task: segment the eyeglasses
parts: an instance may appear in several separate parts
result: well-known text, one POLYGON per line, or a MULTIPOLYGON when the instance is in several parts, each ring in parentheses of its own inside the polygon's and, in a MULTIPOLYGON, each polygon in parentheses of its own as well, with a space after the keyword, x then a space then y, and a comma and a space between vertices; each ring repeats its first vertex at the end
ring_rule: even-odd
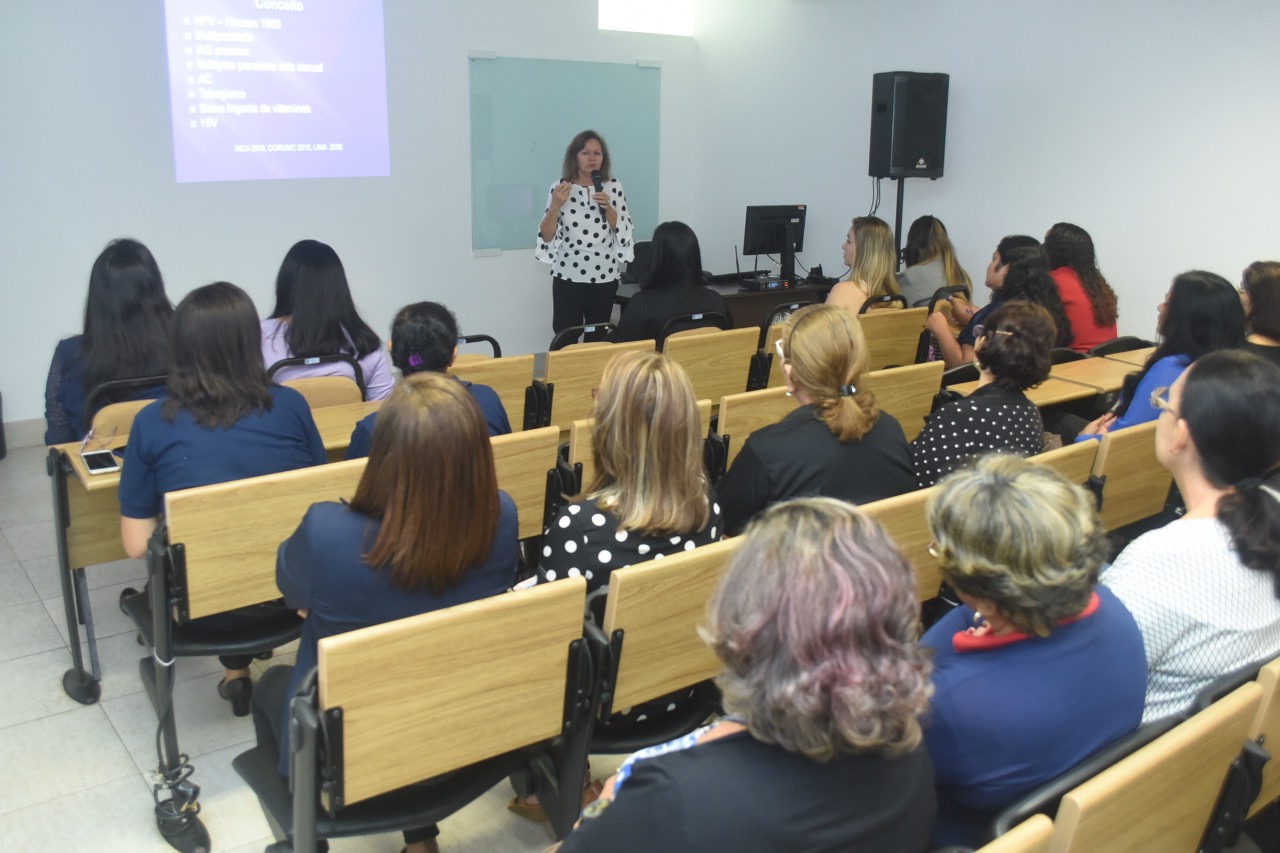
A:
POLYGON ((931 541, 927 547, 928 554, 936 559, 940 559, 940 552, 938 544, 936 541, 931 541))
POLYGON ((975 339, 990 335, 995 335, 1014 336, 1013 332, 1005 330, 987 330, 982 323, 974 326, 974 335, 975 339))
POLYGON ((783 350, 782 339, 775 340, 775 350, 780 361, 784 362, 787 360, 783 350))
POLYGON ((1150 396, 1149 401, 1152 408, 1169 412, 1176 418, 1180 418, 1179 412, 1171 406, 1166 397, 1169 388, 1166 386, 1162 386, 1155 389, 1150 396))
POLYGON ((80 454, 97 450, 107 449, 110 443, 115 439, 117 431, 117 427, 113 426, 109 435, 101 437, 96 434, 95 428, 91 427, 84 437, 80 447, 80 454), (91 441, 94 443, 92 447, 89 446, 91 441))

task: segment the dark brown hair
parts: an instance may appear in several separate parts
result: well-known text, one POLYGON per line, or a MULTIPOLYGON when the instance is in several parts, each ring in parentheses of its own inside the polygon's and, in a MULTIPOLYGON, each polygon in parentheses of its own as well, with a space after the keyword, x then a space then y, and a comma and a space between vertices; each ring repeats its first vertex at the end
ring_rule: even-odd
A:
POLYGON ((410 592, 428 586, 438 594, 457 584, 469 570, 479 566, 489 554, 498 524, 499 498, 492 449, 482 412, 463 384, 452 376, 422 371, 405 378, 379 410, 366 467, 350 505, 353 510, 382 522, 377 537, 365 557, 366 563, 378 569, 387 568, 394 586, 410 592))
POLYGON ((1116 322, 1118 315, 1116 294, 1101 273, 1097 265, 1095 248, 1090 235, 1083 229, 1071 223, 1060 222, 1053 225, 1045 235, 1044 246, 1051 270, 1066 266, 1074 271, 1080 280, 1091 307, 1095 322, 1100 326, 1108 326, 1116 322))
POLYGON ((1009 390, 1022 391, 1040 384, 1048 377, 1051 369, 1051 349, 1056 333, 1054 321, 1048 311, 1041 306, 1020 300, 998 303, 982 325, 982 345, 974 352, 979 367, 992 371, 995 385, 1009 390))
POLYGON ((573 182, 578 178, 578 169, 577 156, 584 148, 588 141, 595 140, 600 144, 602 152, 602 162, 599 170, 603 181, 609 181, 611 177, 611 160, 607 145, 603 139, 596 131, 588 129, 580 132, 570 142, 566 150, 563 162, 561 180, 573 182))
POLYGON ((1280 262, 1272 261, 1259 261, 1251 264, 1243 271, 1242 288, 1249 300, 1250 306, 1246 319, 1247 327, 1250 332, 1275 340, 1280 341, 1280 262))

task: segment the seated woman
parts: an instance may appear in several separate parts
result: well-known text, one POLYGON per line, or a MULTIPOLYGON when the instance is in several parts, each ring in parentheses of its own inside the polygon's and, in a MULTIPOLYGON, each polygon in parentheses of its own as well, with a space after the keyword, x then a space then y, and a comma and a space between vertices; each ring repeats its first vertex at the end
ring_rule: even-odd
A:
MULTIPOLYGON (((306 401, 295 390, 269 383, 261 361, 256 310, 248 295, 231 283, 220 282, 193 289, 178 305, 172 322, 172 366, 167 385, 168 397, 143 407, 133 422, 119 485, 122 539, 126 553, 133 558, 144 556, 167 492, 301 468, 327 462, 326 452, 306 401)), ((252 687, 249 668, 252 656, 222 656, 225 676, 218 689, 238 717, 248 715, 252 687)), ((210 626, 234 630, 235 617, 229 613, 207 618, 210 626)), ((121 598, 138 593, 126 589, 121 598)))
POLYGON ((895 271, 897 267, 893 233, 887 222, 875 217, 855 217, 843 247, 844 262, 850 267, 849 280, 835 284, 826 298, 826 304, 843 308, 854 314, 858 314, 866 300, 899 293, 895 271))
POLYGON ((560 848, 561 853, 649 851, 729 851, 755 853, 878 850, 906 853, 926 850, 934 807, 929 766, 917 718, 928 708, 928 663, 916 641, 919 614, 910 567, 879 525, 843 501, 815 498, 775 505, 750 526, 710 602, 703 636, 725 666, 718 680, 727 717, 678 741, 640 752, 626 761, 560 848))
POLYGON ((1096 346, 1117 337, 1117 296, 1098 268, 1093 241, 1085 230, 1070 223, 1057 223, 1048 230, 1043 241, 1053 280, 1074 333, 1071 349, 1084 353, 1096 346))
MULTIPOLYGON (((173 314, 156 261, 147 247, 133 239, 122 239, 111 241, 96 259, 91 270, 82 333, 58 342, 47 377, 45 397, 46 446, 82 440, 94 413, 85 411, 88 393, 106 381, 162 376, 169 371, 169 325, 173 314)), ((98 405, 132 399, 162 397, 164 385, 120 391, 98 401, 98 405)))
MULTIPOLYGON (((419 372, 445 373, 457 356, 459 332, 456 318, 445 306, 434 302, 420 302, 403 307, 393 320, 389 345, 392 362, 405 378, 419 372)), ((490 436, 509 434, 512 430, 501 400, 492 388, 458 379, 480 406, 490 436)), ((353 432, 344 459, 368 457, 378 413, 373 412, 358 422, 353 432)))
POLYGON ((638 293, 632 296, 622 311, 614 338, 618 341, 655 340, 661 345, 660 335, 668 320, 682 315, 707 312, 718 312, 728 316, 728 310, 721 295, 703 284, 702 264, 698 240, 691 228, 682 222, 670 221, 658 225, 652 236, 649 272, 638 293))
POLYGON ((1096 586, 1099 568, 1107 557, 1107 541, 1091 495, 1052 469, 1007 455, 989 455, 945 478, 926 510, 942 575, 964 602, 929 628, 921 643, 934 650, 934 697, 924 733, 935 767, 939 811, 933 845, 963 844, 977 847, 993 814, 1140 725, 1147 674, 1142 639, 1133 617, 1108 589, 1096 586))
POLYGON ((963 286, 972 290, 971 279, 959 262, 944 225, 937 217, 925 215, 914 221, 909 229, 903 252, 904 270, 896 275, 899 287, 909 306, 926 305, 938 289, 950 286, 963 286))
POLYGON ((1016 300, 1001 302, 986 318, 976 342, 976 362, 980 371, 979 387, 967 397, 948 403, 930 416, 924 429, 910 445, 918 484, 922 489, 930 486, 974 456, 995 450, 1027 456, 1041 452, 1044 444, 1043 425, 1038 407, 1026 397, 1024 391, 1043 382, 1050 375, 1050 344, 1056 334, 1049 312, 1037 305, 1016 300))
POLYGON ((800 496, 823 495, 862 504, 911 491, 917 487, 909 449, 900 423, 877 407, 875 395, 862 381, 868 365, 868 346, 856 316, 829 304, 804 307, 790 316, 778 344, 787 390, 801 405, 777 424, 766 426, 749 435, 719 487, 727 532, 735 536, 755 514, 774 502, 800 496))
POLYGON ((590 591, 607 584, 612 570, 718 541, 723 532, 720 507, 711 491, 704 469, 701 423, 692 386, 683 368, 675 361, 657 352, 625 352, 616 354, 604 368, 593 411, 592 454, 596 473, 581 497, 561 509, 546 531, 538 570, 540 582, 583 575, 590 591))
POLYGON ((1188 366, 1201 356, 1221 349, 1238 348, 1244 343, 1244 313, 1238 293, 1225 279, 1211 272, 1191 271, 1176 276, 1158 310, 1157 332, 1162 341, 1141 370, 1129 375, 1124 382, 1119 399, 1114 409, 1080 429, 1076 441, 1095 439, 1108 432, 1155 420, 1161 411, 1152 401, 1152 392, 1159 387, 1169 387, 1188 366))
MULTIPOLYGON (((332 247, 314 240, 302 240, 292 246, 282 262, 276 281, 276 305, 270 317, 261 323, 262 360, 268 369, 280 360, 296 357, 315 357, 339 354, 351 355, 360 364, 368 400, 379 400, 389 395, 394 384, 380 340, 356 310, 342 263, 332 247)), ((281 368, 273 377, 278 382, 313 376, 351 376, 351 368, 345 364, 329 362, 281 368)))
POLYGON ((1241 291, 1245 310, 1248 335, 1243 348, 1280 366, 1280 262, 1270 261, 1258 261, 1246 268, 1243 274, 1241 291))
MULTIPOLYGON (((258 743, 278 745, 281 775, 289 775, 288 707, 304 675, 316 665, 319 639, 472 601, 506 591, 514 581, 517 558, 517 512, 511 497, 498 490, 491 448, 481 409, 460 382, 437 373, 423 372, 407 377, 382 407, 366 467, 351 502, 316 502, 278 553, 277 582, 288 606, 304 612, 305 622, 295 665, 273 667, 264 674, 253 708, 258 743)), ((435 851, 436 826, 405 832, 409 851, 435 851)))
POLYGON ((1171 389, 1158 389, 1151 395, 1160 412, 1156 435, 1157 458, 1170 470, 1187 506, 1184 517, 1134 540, 1103 575, 1102 581, 1130 609, 1143 633, 1149 673, 1144 722, 1185 711, 1199 691, 1223 673, 1280 654, 1280 429, 1280 368, 1244 351, 1228 350, 1203 356, 1176 379, 1171 389))
POLYGON ((1067 347, 1073 339, 1073 332, 1050 274, 1044 250, 1035 238, 1021 235, 1010 235, 1000 241, 988 267, 985 282, 992 291, 992 301, 979 310, 957 298, 950 299, 951 317, 937 310, 926 319, 926 327, 936 338, 947 369, 973 361, 976 330, 984 324, 986 316, 1001 302, 1012 300, 1027 301, 1044 307, 1053 319, 1056 332, 1053 346, 1067 347), (951 332, 952 322, 961 327, 958 337, 951 332))

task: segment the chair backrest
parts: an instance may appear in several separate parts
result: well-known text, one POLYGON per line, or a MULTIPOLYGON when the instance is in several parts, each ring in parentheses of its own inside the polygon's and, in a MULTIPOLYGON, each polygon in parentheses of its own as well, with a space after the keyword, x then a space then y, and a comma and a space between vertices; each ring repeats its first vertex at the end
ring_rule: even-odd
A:
POLYGON ((1063 796, 1054 822, 1055 828, 1050 848, 1056 853, 1109 850, 1196 851, 1230 764, 1239 753, 1260 703, 1262 688, 1255 682, 1245 685, 1063 796))
MULTIPOLYGON (((585 418, 573 422, 570 427, 567 461, 571 469, 578 464, 582 464, 581 481, 582 487, 586 488, 591 482, 594 475, 594 463, 592 451, 592 431, 594 427, 594 418, 585 418)), ((712 404, 710 400, 698 400, 697 404, 701 433, 704 437, 709 433, 712 404)))
POLYGON ((752 327, 720 331, 694 330, 672 334, 664 341, 663 352, 681 364, 689 375, 697 397, 719 401, 723 396, 746 391, 753 356, 757 352, 758 328, 752 327))
MULTIPOLYGON (((364 400, 367 395, 367 387, 361 366, 356 358, 346 353, 335 353, 330 355, 308 357, 294 356, 278 360, 266 368, 269 379, 274 379, 277 373, 283 369, 293 367, 301 367, 322 364, 345 364, 351 371, 350 378, 359 389, 360 400, 364 400)), ((290 384, 303 378, 320 378, 318 377, 300 377, 293 380, 283 380, 280 384, 290 384)))
POLYGON ((492 387, 499 397, 514 431, 519 431, 525 428, 526 401, 534 372, 534 355, 526 354, 496 358, 479 356, 459 357, 449 369, 449 373, 467 381, 492 387))
POLYGON ((281 384, 300 392, 312 409, 338 405, 344 405, 362 402, 364 398, 360 388, 351 378, 340 376, 324 376, 320 377, 306 377, 286 381, 281 384))
POLYGON ((341 709, 343 804, 348 805, 559 735, 564 717, 569 644, 581 638, 585 580, 565 580, 322 639, 318 651, 318 681, 321 712, 341 709))
POLYGON ((981 377, 980 371, 974 363, 959 364, 952 368, 944 370, 942 381, 943 388, 978 381, 981 377))
POLYGON ((623 632, 616 668, 612 707, 623 709, 714 677, 723 667, 699 636, 696 629, 704 622, 707 604, 740 540, 736 538, 710 544, 662 559, 615 570, 610 576, 603 626, 604 634, 612 639, 618 631, 623 632))
POLYGON ((460 335, 457 342, 458 346, 476 343, 485 343, 490 347, 492 357, 496 359, 502 357, 501 347, 498 341, 492 336, 486 334, 476 333, 478 334, 460 335))
POLYGON ((578 342, 604 342, 616 329, 614 324, 607 322, 597 323, 568 327, 555 334, 548 347, 548 351, 556 351, 567 348, 578 342))
POLYGON ((749 436, 758 429, 779 421, 799 405, 793 396, 788 395, 784 387, 772 387, 762 390, 727 395, 721 398, 718 419, 718 433, 729 439, 726 466, 731 465, 749 436))
POLYGON ((542 534, 544 530, 548 484, 548 472, 555 469, 560 435, 559 428, 545 427, 491 438, 496 472, 499 487, 511 496, 517 507, 519 522, 519 538, 523 539, 542 534))
POLYGON ((1083 441, 1030 456, 1029 461, 1052 468, 1062 474, 1075 484, 1086 485, 1092 474, 1098 450, 1098 441, 1083 441))
POLYGON ((352 497, 367 461, 360 459, 166 493, 165 514, 171 548, 181 547, 185 563, 184 603, 179 606, 179 618, 183 621, 280 598, 275 579, 276 553, 280 544, 294 532, 308 508, 315 502, 352 497))
POLYGON ((732 320, 725 313, 714 311, 707 311, 680 315, 668 319, 661 328, 657 339, 659 349, 667 337, 674 333, 696 329, 714 329, 727 330, 733 328, 732 320))
POLYGON ((912 441, 922 431, 933 404, 934 398, 940 390, 944 363, 939 361, 873 371, 864 376, 863 381, 875 394, 879 409, 894 416, 903 428, 907 441, 912 441))
POLYGON ((906 298, 900 294, 886 294, 866 299, 860 307, 859 314, 865 314, 882 310, 892 310, 896 308, 905 309, 909 307, 906 298))
POLYGON ((806 301, 802 300, 779 305, 770 310, 760 325, 761 336, 758 343, 758 348, 767 353, 772 351, 773 341, 780 337, 775 328, 784 324, 794 312, 803 307, 814 304, 812 301, 806 301))
MULTIPOLYGON (((85 398, 84 415, 85 419, 82 428, 86 431, 96 424, 95 412, 110 399, 113 391, 132 391, 136 393, 138 389, 155 388, 164 388, 168 379, 167 375, 156 375, 154 376, 115 380, 111 380, 99 384, 89 391, 85 398)), ((143 400, 143 405, 152 401, 153 397, 143 400)), ((136 410, 128 416, 130 424, 136 410)), ((126 429, 116 434, 127 434, 126 429)))
POLYGON ((1047 815, 1037 814, 980 848, 976 853, 1047 853, 1050 849, 1050 841, 1054 827, 1053 821, 1047 815))
POLYGON ((92 428, 94 435, 105 439, 112 436, 119 437, 128 435, 135 417, 140 410, 155 401, 151 399, 141 399, 110 404, 99 409, 92 417, 92 428))
POLYGON ((921 334, 928 314, 928 308, 906 308, 908 309, 872 311, 858 316, 869 348, 869 365, 873 371, 889 366, 914 364, 921 334))
POLYGON ((1086 354, 1064 347, 1053 347, 1050 353, 1051 364, 1057 365, 1077 361, 1088 358, 1086 354))
POLYGON ((645 340, 615 344, 594 343, 548 352, 546 360, 545 382, 551 389, 550 423, 567 428, 573 421, 589 417, 593 404, 593 390, 599 386, 604 367, 613 356, 622 351, 654 351, 654 340, 645 340))
POLYGON ((1095 477, 1104 478, 1101 514, 1105 529, 1110 530, 1156 515, 1164 509, 1173 475, 1158 460, 1155 453, 1155 434, 1157 422, 1153 421, 1107 433, 1102 437, 1093 471, 1095 477))
POLYGON ((384 400, 377 400, 350 404, 320 407, 312 411, 312 416, 331 461, 338 461, 344 457, 356 424, 369 414, 380 410, 384 400))
MULTIPOLYGON (((1257 680, 1263 691, 1260 705, 1249 731, 1249 737, 1256 740, 1261 738, 1268 750, 1274 753, 1280 740, 1280 657, 1261 667, 1257 680)), ((1250 809, 1250 817, 1280 797, 1280 756, 1275 756, 1264 765, 1261 792, 1250 809)))
POLYGON ((1149 348, 1155 345, 1151 342, 1135 336, 1121 336, 1097 345, 1087 352, 1091 356, 1105 356, 1149 348))
POLYGON ((942 580, 938 560, 928 551, 932 540, 925 514, 925 506, 928 499, 939 487, 935 486, 862 505, 861 509, 881 524, 913 567, 919 599, 924 602, 937 596, 942 580))

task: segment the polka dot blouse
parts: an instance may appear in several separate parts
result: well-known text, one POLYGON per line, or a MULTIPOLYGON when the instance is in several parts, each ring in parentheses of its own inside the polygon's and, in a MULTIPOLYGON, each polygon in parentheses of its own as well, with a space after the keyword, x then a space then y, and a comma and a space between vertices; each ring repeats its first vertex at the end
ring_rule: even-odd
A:
POLYGON ((928 418, 927 424, 911 445, 913 464, 919 487, 929 487, 973 457, 992 451, 1012 452, 1024 457, 1041 452, 1044 442, 1043 425, 1039 410, 1023 393, 988 384, 978 389, 968 397, 948 403, 928 418))
MULTIPOLYGON (((564 280, 590 283, 615 281, 620 277, 620 263, 633 260, 633 225, 622 186, 616 178, 603 182, 603 187, 617 213, 616 231, 611 229, 604 214, 592 198, 594 187, 574 185, 568 198, 561 208, 555 235, 549 243, 538 237, 535 257, 551 265, 553 275, 564 280)), ((550 209, 552 196, 550 192, 544 212, 550 209)), ((559 182, 550 188, 553 193, 559 182)))
POLYGON ((562 508, 546 531, 539 563, 539 582, 553 581, 566 577, 586 577, 589 591, 607 584, 609 574, 616 569, 690 550, 719 540, 723 532, 720 506, 713 498, 709 523, 702 531, 661 537, 620 529, 617 517, 611 512, 599 508, 592 498, 562 508))

